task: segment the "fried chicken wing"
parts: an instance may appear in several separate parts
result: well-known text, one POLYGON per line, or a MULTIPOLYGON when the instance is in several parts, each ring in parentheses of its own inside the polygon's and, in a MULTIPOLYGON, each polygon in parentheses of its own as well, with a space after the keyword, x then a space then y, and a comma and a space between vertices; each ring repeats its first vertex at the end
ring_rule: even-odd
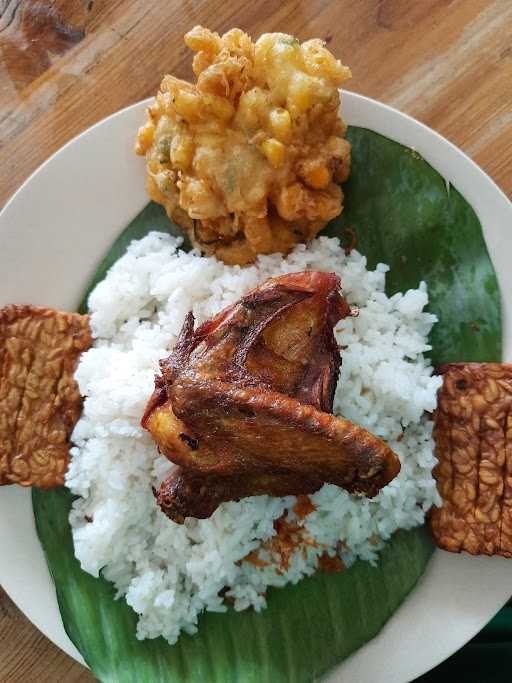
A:
POLYGON ((339 292, 339 279, 333 274, 307 271, 271 279, 195 330, 191 313, 186 319, 179 341, 170 357, 161 362, 161 373, 142 420, 143 426, 151 432, 161 452, 181 467, 163 484, 157 497, 163 510, 175 521, 181 521, 187 516, 208 517, 221 502, 259 494, 281 495, 312 493, 326 481, 372 497, 396 475, 399 469, 398 459, 385 443, 349 421, 330 414, 341 361, 333 330, 335 323, 350 314, 350 308, 339 292))
POLYGON ((210 517, 222 502, 260 495, 287 496, 302 493, 313 493, 319 489, 324 482, 313 476, 304 477, 301 473, 279 472, 263 472, 252 474, 223 476, 198 474, 191 470, 186 470, 178 467, 175 472, 163 482, 156 496, 160 507, 167 517, 181 524, 187 516, 202 519, 210 517))

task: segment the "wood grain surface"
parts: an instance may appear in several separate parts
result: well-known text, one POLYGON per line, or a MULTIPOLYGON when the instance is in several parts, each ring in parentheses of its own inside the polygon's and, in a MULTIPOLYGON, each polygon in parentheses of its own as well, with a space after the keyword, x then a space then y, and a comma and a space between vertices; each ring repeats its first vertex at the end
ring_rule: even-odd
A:
MULTIPOLYGON (((348 88, 395 106, 436 129, 472 157, 510 197, 512 193, 512 0, 300 0, 292 1, 264 0, 0 0, 0 207, 35 168, 63 144, 95 122, 121 108, 154 93, 164 71, 191 78, 190 55, 182 43, 182 34, 198 22, 220 32, 237 25, 255 36, 266 31, 285 31, 303 39, 320 36, 352 70, 353 78, 348 88)), ((91 674, 63 654, 38 632, 0 589, 0 683, 64 682, 93 681, 91 674)))

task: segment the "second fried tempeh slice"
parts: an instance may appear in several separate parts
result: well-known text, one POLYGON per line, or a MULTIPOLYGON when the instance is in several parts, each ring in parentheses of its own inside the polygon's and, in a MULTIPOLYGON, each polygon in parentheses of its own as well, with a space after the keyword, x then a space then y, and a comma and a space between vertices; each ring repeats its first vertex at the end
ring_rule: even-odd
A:
POLYGON ((49 488, 63 483, 69 455, 69 438, 81 411, 81 397, 73 375, 80 354, 91 346, 92 340, 87 316, 30 306, 10 305, 0 310, 0 485, 17 483, 26 486, 34 485, 44 488, 49 488))
POLYGON ((439 390, 434 432, 436 452, 439 462, 434 471, 443 504, 441 508, 434 507, 431 514, 431 526, 436 542, 440 547, 453 552, 467 551, 472 554, 501 555, 512 558, 512 364, 482 363, 449 364, 440 369, 444 377, 443 387, 439 390))

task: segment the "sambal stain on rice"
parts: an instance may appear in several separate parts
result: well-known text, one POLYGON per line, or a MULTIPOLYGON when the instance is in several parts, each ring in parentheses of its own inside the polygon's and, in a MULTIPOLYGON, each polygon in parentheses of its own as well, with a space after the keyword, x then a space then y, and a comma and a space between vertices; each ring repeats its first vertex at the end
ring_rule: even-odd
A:
POLYGON ((225 611, 230 603, 237 609, 264 608, 266 587, 294 583, 317 570, 321 556, 339 556, 347 567, 357 557, 375 562, 384 541, 397 529, 421 525, 427 510, 439 501, 431 471, 435 463, 430 423, 422 414, 434 409, 440 379, 431 375, 432 369, 422 354, 429 349, 427 338, 435 317, 422 311, 428 300, 426 286, 387 298, 384 292, 386 266, 380 264, 375 271, 366 271, 366 259, 354 250, 347 256, 336 240, 323 237, 298 247, 284 259, 279 255, 261 256, 255 265, 243 269, 179 250, 179 241, 165 234, 153 233, 133 244, 93 292, 89 302, 95 346, 83 356, 76 377, 85 400, 83 414, 72 435, 76 445, 66 480, 70 489, 79 496, 70 515, 76 554, 84 570, 96 576, 101 571, 139 615, 138 638, 164 637, 173 644, 181 631, 196 632, 198 616, 204 610, 225 611), (343 364, 333 409, 384 439, 400 457, 402 468, 398 477, 372 500, 354 497, 330 484, 311 496, 307 514, 301 514, 296 497, 274 498, 263 496, 222 504, 209 520, 188 520, 181 526, 172 523, 156 508, 152 492, 170 472, 170 462, 158 454, 151 439, 138 424, 151 391, 159 359, 169 354, 189 309, 200 323, 269 277, 311 269, 338 273, 348 302, 360 309, 359 317, 342 320, 336 328, 336 339, 343 348, 343 364), (286 519, 308 543, 297 543, 283 569, 281 557, 271 549, 279 519, 286 519))

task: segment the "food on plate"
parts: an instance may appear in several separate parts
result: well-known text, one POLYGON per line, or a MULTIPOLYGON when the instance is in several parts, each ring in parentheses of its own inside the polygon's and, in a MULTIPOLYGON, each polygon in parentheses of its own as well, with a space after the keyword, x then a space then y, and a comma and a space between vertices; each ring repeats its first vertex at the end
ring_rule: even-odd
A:
POLYGON ((442 548, 454 552, 465 551, 472 554, 499 555, 512 558, 512 364, 486 363, 454 363, 441 368, 444 383, 439 391, 434 433, 438 463, 434 470, 443 506, 433 508, 431 514, 431 526, 436 543, 442 548))
POLYGON ((193 244, 206 254, 214 254, 226 263, 243 265, 254 261, 257 255, 277 252, 288 253, 296 243, 310 240, 343 209, 343 194, 339 184, 348 178, 350 167, 350 145, 344 136, 346 127, 339 115, 340 100, 339 87, 352 74, 329 52, 322 40, 314 39, 301 43, 292 36, 281 33, 265 33, 255 43, 241 30, 233 29, 221 36, 199 25, 185 35, 185 44, 195 52, 193 68, 197 83, 192 84, 170 75, 164 77, 154 103, 148 109, 148 121, 138 131, 136 151, 146 156, 148 193, 151 199, 164 206, 170 218, 187 232, 193 244))
MULTIPOLYGON (((69 437, 75 443, 64 480, 74 499, 63 497, 52 509, 69 512, 75 555, 84 571, 110 581, 138 616, 137 636, 176 642, 182 632, 195 633, 201 612, 265 608, 268 588, 293 584, 321 569, 341 571, 359 559, 372 562, 397 530, 421 526, 432 507, 442 505, 431 470, 435 463, 431 419, 442 378, 433 374, 428 337, 436 318, 423 310, 428 303, 427 285, 388 297, 385 287, 386 265, 368 269, 365 257, 358 253, 354 230, 349 248, 315 233, 343 207, 339 183, 349 173, 350 151, 338 113, 338 84, 347 73, 317 41, 302 44, 281 34, 263 36, 255 45, 238 30, 221 37, 197 28, 186 39, 196 53, 194 86, 167 76, 139 136, 139 151, 146 154, 149 192, 187 232, 203 254, 180 252, 181 239, 155 232, 132 244, 89 296, 90 319, 81 319, 95 342, 75 349, 74 363, 83 350, 75 375, 85 407, 71 434, 53 429, 48 437, 62 446, 58 475, 43 485, 63 481, 69 437)), ((475 446, 495 447, 495 460, 481 452, 480 464, 467 464, 459 453, 450 453, 450 471, 470 475, 460 486, 465 496, 473 479, 479 486, 469 532, 483 535, 483 552, 507 552, 508 517, 502 509, 496 517, 496 499, 507 504, 507 481, 491 490, 503 458, 497 445, 505 419, 494 405, 485 409, 486 437, 475 446)), ((442 546, 461 539, 461 524, 468 525, 467 506, 462 521, 457 517, 464 497, 452 489, 446 506, 431 515, 442 546)), ((399 599, 403 598, 425 566, 430 546, 406 582, 400 582, 399 599)), ((10 439, 20 424, 38 424, 27 411, 9 423, 10 439)), ((494 392, 491 384, 476 388, 472 401, 479 406, 494 392)), ((403 534, 393 537, 390 553, 400 547, 403 534)), ((379 252, 370 248, 369 263, 378 263, 379 252)), ((451 403, 444 421, 458 415, 451 403)), ((58 499, 63 492, 44 493, 45 499, 58 499)), ((498 390, 500 402, 509 383, 498 390)), ((469 537, 465 527, 460 550, 469 537)), ((438 472, 447 470, 441 456, 438 472)))
POLYGON ((63 484, 69 456, 69 437, 80 415, 82 402, 78 386, 73 376, 79 355, 90 347, 92 342, 87 316, 28 306, 9 305, 0 310, 0 484, 16 484, 46 488, 63 484))
MULTIPOLYGON (((178 467, 163 481, 155 495, 161 510, 174 522, 183 523, 187 517, 205 519, 211 516, 222 502, 237 501, 252 496, 269 495, 277 497, 292 495, 301 495, 301 491, 311 493, 319 489, 324 482, 320 476, 307 475, 300 471, 296 472, 283 468, 266 471, 261 465, 257 470, 239 474, 209 474, 199 473, 192 468, 178 467)), ((245 425, 239 425, 243 429, 245 425)))
POLYGON ((315 492, 325 483, 337 484, 348 491, 373 497, 399 473, 399 459, 384 442, 350 421, 330 414, 341 360, 332 328, 351 312, 340 292, 340 279, 333 273, 309 271, 271 278, 195 330, 193 314, 188 314, 173 352, 159 364, 162 370, 142 421, 143 426, 150 431, 161 452, 182 468, 162 484, 157 497, 162 510, 174 521, 183 522, 186 517, 209 517, 221 502, 254 495, 296 495, 315 492))
MULTIPOLYGON (((344 200, 337 184, 349 174, 350 150, 337 114, 336 81, 347 73, 316 40, 302 45, 284 34, 263 36, 255 45, 238 30, 222 36, 198 28, 186 37, 195 52, 196 85, 166 77, 139 138, 139 151, 146 153, 150 194, 185 228, 198 248, 191 255, 178 251, 182 242, 159 233, 133 243, 89 298, 94 346, 83 350, 76 376, 86 403, 70 438, 75 445, 66 478, 67 490, 32 492, 37 528, 57 588, 64 624, 95 673, 118 681, 125 674, 127 658, 109 658, 109 633, 151 680, 166 671, 170 679, 207 678, 213 652, 217 671, 242 680, 248 669, 267 670, 270 678, 313 680, 375 634, 419 579, 434 548, 420 527, 433 506, 442 507, 433 476, 432 412, 441 378, 433 374, 429 357, 442 358, 451 343, 450 356, 473 357, 477 348, 499 356, 499 300, 495 291, 493 306, 479 306, 472 289, 451 286, 473 272, 474 257, 488 298, 493 299, 493 277, 483 277, 486 248, 466 236, 468 223, 480 237, 478 221, 470 209, 417 154, 365 129, 351 129, 356 175, 347 187, 349 212, 331 231, 341 232, 346 246, 315 235, 326 220, 340 211, 344 200), (171 649, 133 643, 131 608, 138 615, 138 639, 162 637, 174 644, 183 632, 193 635, 203 612, 232 610, 229 616, 204 620, 200 636, 171 649), (422 239, 436 223, 436 265, 449 253, 449 267, 429 270, 422 239), (341 572, 359 560, 345 576, 290 587, 318 570, 341 572), (417 272, 436 284, 430 305, 425 284, 400 294, 417 272), (275 664, 275 635, 296 649, 275 664), (422 311, 428 304, 443 315, 430 349, 429 333, 436 318, 422 311), (273 606, 265 616, 235 615, 234 610, 263 609, 270 593, 273 606), (482 327, 482 336, 458 329, 457 307, 472 328, 482 327), (300 646, 322 620, 309 649, 300 646), (392 278, 385 284, 387 258, 394 264, 392 278), (419 173, 408 173, 410 161, 422 167, 419 173), (360 561, 380 563, 376 572, 360 561), (268 591, 289 584, 289 592, 268 591)), ((481 534, 483 552, 506 554, 508 504, 508 368, 488 372, 500 386, 497 406, 486 406, 465 450, 481 454, 476 464, 452 447, 449 457, 451 480, 441 456, 439 484, 451 494, 444 509, 432 512, 441 545, 459 541, 475 552, 475 536, 481 534), (478 492, 472 510, 467 504, 475 480, 478 492), (469 476, 457 492, 457 474, 469 476)), ((172 233, 162 208, 150 203, 122 234, 100 266, 95 283, 136 233, 139 238, 153 221, 172 233)), ((471 384, 471 408, 492 402, 495 391, 488 379, 471 384)), ((458 440, 455 402, 445 413, 448 437, 439 427, 439 443, 458 440)), ((61 482, 66 463, 62 456, 53 484, 61 482)), ((21 416, 24 425, 39 425, 28 410, 21 416)), ((16 442, 17 418, 7 423, 16 442)), ((37 404, 32 384, 25 393, 37 404)), ((64 442, 55 428, 49 438, 64 442)))
MULTIPOLYGON (((85 408, 75 428, 66 485, 75 496, 70 517, 76 555, 84 571, 107 578, 138 614, 138 638, 164 637, 174 643, 182 631, 195 632, 200 612, 265 607, 267 588, 294 583, 318 570, 329 556, 332 567, 349 566, 358 558, 373 561, 395 530, 421 525, 438 496, 431 471, 434 463, 431 421, 423 413, 434 410, 440 382, 424 353, 429 350, 428 334, 436 317, 422 311, 429 301, 425 286, 389 298, 385 292, 386 265, 368 271, 365 258, 354 249, 346 254, 337 240, 322 237, 297 247, 285 258, 277 254, 265 256, 246 268, 225 265, 217 259, 179 250, 180 240, 159 232, 133 242, 88 298, 94 346, 82 355, 76 374, 85 408), (398 470, 394 452, 402 464, 400 472, 370 500, 327 482, 308 497, 285 495, 316 475, 315 488, 324 481, 325 470, 298 469, 296 460, 310 465, 302 449, 307 438, 314 458, 329 429, 336 441, 340 426, 350 425, 348 449, 351 458, 361 435, 377 452, 377 462, 390 464, 378 486, 398 470), (166 419, 186 422, 186 429, 163 431, 181 451, 179 474, 140 422, 154 388, 154 373, 160 360, 169 354, 145 421, 167 400, 166 377, 172 379, 170 390, 188 404, 161 413, 166 419), (161 490, 163 482, 172 487, 173 504, 205 519, 188 517, 183 524, 174 524, 159 509, 152 492, 161 490), (219 412, 226 409, 227 442, 213 452, 207 425, 220 423, 219 412), (282 428, 290 425, 298 456, 275 468, 283 459, 282 428), (237 432, 250 449, 235 461, 233 425, 251 426, 252 419, 257 429, 237 432), (265 452, 248 438, 255 432, 266 446, 265 452), (271 465, 268 472, 259 469, 263 455, 271 465), (199 452, 205 455, 206 465, 195 466, 199 452), (201 421, 199 435, 189 420, 201 421), (239 473, 243 456, 248 471, 239 473), (343 284, 343 298, 338 291, 338 277, 343 284), (344 357, 339 369, 339 347, 344 357)), ((367 468, 367 451, 360 460, 367 468)))

